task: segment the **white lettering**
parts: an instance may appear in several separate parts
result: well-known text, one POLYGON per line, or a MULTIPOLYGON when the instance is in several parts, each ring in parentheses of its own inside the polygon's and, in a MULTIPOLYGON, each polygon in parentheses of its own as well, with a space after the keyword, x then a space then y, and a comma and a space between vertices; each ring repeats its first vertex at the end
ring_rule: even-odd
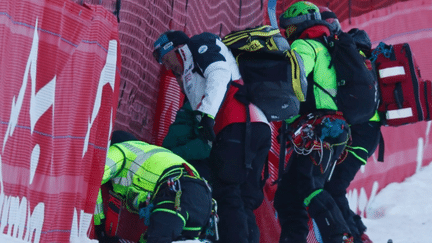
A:
MULTIPOLYGON (((18 122, 18 118, 23 104, 24 96, 28 81, 28 77, 29 71, 32 79, 36 78, 37 61, 39 38, 37 34, 37 27, 35 28, 32 45, 29 57, 26 66, 23 79, 23 82, 19 92, 18 97, 14 96, 13 98, 10 118, 6 133, 4 138, 2 151, 4 152, 5 145, 8 137, 13 135, 14 130, 18 122)), ((36 27, 38 26, 38 20, 36 20, 36 27)))
POLYGON ((109 40, 109 46, 108 51, 106 59, 106 63, 102 70, 100 77, 92 114, 88 127, 84 142, 84 145, 82 157, 84 157, 85 153, 87 152, 90 134, 90 131, 92 127, 93 123, 97 116, 99 112, 101 106, 102 96, 102 91, 105 84, 109 84, 114 91, 115 77, 116 72, 117 54, 117 40, 109 40))
POLYGON ((44 219, 44 210, 45 206, 44 203, 38 203, 32 213, 26 197, 23 197, 21 201, 19 197, 14 197, 5 195, 2 174, 2 157, 0 156, 0 209, 1 218, 0 227, 0 232, 3 232, 7 226, 7 235, 20 240, 24 240, 26 242, 30 242, 39 243, 40 241, 44 219), (25 223, 27 218, 27 224, 25 223))
MULTIPOLYGON (((5 195, 2 174, 2 160, 0 154, 0 212, 1 216, 0 229, 1 235, 7 227, 7 235, 15 239, 38 243, 42 232, 42 228, 44 220, 44 203, 38 203, 31 214, 30 204, 25 196, 22 198, 5 195)), ((3 142, 2 152, 4 152, 5 146, 8 138, 12 136, 15 128, 17 126, 18 120, 22 107, 28 82, 29 74, 31 79, 31 93, 30 108, 31 134, 33 132, 35 125, 41 116, 54 104, 55 82, 55 77, 36 94, 36 84, 37 62, 39 38, 37 32, 38 20, 36 19, 35 29, 31 49, 25 70, 21 87, 18 96, 14 96, 12 102, 11 114, 7 130, 3 142)), ((30 184, 32 183, 39 159, 40 151, 40 146, 36 144, 32 152, 30 164, 30 184)))
POLYGON ((40 147, 39 144, 36 144, 32 151, 30 163, 30 179, 29 184, 32 184, 36 170, 37 166, 39 162, 40 151, 40 147))
POLYGON ((79 225, 78 222, 77 209, 75 207, 70 237, 70 241, 74 241, 81 238, 87 237, 87 231, 89 230, 91 221, 93 216, 94 215, 86 213, 82 210, 81 209, 80 214, 79 225))

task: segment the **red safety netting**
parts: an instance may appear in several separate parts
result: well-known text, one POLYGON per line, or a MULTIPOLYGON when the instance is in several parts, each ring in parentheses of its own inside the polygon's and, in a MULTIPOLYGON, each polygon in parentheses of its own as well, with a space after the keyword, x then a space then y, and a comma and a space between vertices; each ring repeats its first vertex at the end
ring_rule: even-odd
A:
POLYGON ((21 1, 0 1, 0 135, 1 141, 0 166, 0 237, 5 234, 26 242, 68 242, 72 240, 84 242, 88 235, 104 165, 109 138, 115 119, 120 79, 120 52, 116 18, 101 6, 81 6, 71 1, 55 0, 25 0, 21 1))
MULTIPOLYGON (((339 20, 342 21, 346 20, 346 21, 350 22, 352 18, 356 17, 374 10, 386 7, 398 2, 410 1, 408 0, 358 0, 354 1, 350 0, 308 0, 318 6, 325 6, 332 10, 338 17, 339 20)), ((293 3, 299 0, 277 0, 276 13, 277 18, 293 3)), ((268 13, 265 13, 265 23, 269 25, 268 13)), ((275 0, 265 0, 265 6, 267 6, 267 3, 275 0)))
MULTIPOLYGON (((141 140, 158 144, 163 138, 163 132, 158 131, 161 126, 157 123, 160 119, 158 113, 164 104, 159 103, 159 97, 164 91, 159 92, 161 84, 160 80, 161 66, 152 58, 153 43, 161 33, 170 29, 182 30, 189 35, 194 35, 206 31, 221 35, 227 35, 231 30, 244 28, 261 24, 263 13, 267 9, 262 0, 237 1, 226 1, 214 0, 210 1, 190 0, 151 1, 131 0, 121 0, 119 31, 122 59, 121 80, 119 102, 116 121, 114 128, 131 132, 141 140)), ((101 4, 111 11, 115 12, 117 0, 73 0, 78 3, 82 2, 96 4, 101 4)), ((172 117, 165 121, 171 122, 172 117)), ((176 94, 173 98, 180 97, 176 94)))

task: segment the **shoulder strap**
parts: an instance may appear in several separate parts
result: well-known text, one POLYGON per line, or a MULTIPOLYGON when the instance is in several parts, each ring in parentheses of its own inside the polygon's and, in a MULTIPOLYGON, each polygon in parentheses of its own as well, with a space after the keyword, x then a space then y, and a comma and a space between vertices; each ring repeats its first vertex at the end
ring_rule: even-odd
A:
POLYGON ((384 140, 381 130, 380 133, 380 139, 379 144, 378 157, 378 161, 380 162, 384 162, 384 151, 385 147, 384 140))
MULTIPOLYGON (((336 106, 337 106, 336 97, 333 96, 319 84, 313 79, 312 78, 312 83, 320 89, 325 93, 330 96, 332 100, 333 100, 336 106)), ((314 51, 315 55, 315 64, 317 61, 317 53, 315 49, 312 44, 310 44, 307 40, 303 40, 308 44, 309 44, 314 51)), ((323 42, 319 39, 315 39, 318 41, 322 43, 323 42)), ((325 43, 322 44, 326 45, 325 43)))

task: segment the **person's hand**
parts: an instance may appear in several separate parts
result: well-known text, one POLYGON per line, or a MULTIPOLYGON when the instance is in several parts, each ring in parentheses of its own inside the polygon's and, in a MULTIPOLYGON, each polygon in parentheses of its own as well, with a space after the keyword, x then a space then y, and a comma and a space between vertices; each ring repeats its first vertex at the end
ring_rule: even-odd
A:
POLYGON ((202 137, 203 138, 212 142, 214 141, 216 136, 213 129, 214 125, 215 122, 213 117, 207 114, 203 113, 201 119, 201 120, 198 126, 198 130, 200 134, 202 137))

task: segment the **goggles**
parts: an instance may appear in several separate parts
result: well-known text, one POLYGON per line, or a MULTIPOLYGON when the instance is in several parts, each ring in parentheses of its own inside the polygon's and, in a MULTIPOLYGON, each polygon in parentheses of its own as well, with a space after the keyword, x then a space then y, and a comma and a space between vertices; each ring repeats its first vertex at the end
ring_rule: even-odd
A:
POLYGON ((159 64, 162 64, 162 59, 164 55, 165 55, 176 47, 180 45, 185 44, 187 43, 189 39, 188 37, 184 32, 180 31, 168 31, 160 36, 155 42, 154 44, 154 48, 153 55, 156 60, 159 64))
POLYGON ((280 26, 284 29, 288 27, 290 25, 295 25, 301 23, 305 21, 312 20, 321 20, 321 15, 319 12, 316 12, 308 14, 302 15, 290 18, 286 18, 282 15, 280 19, 280 26))
POLYGON ((167 36, 166 35, 162 35, 155 43, 155 50, 153 51, 153 55, 156 60, 160 64, 162 64, 162 60, 163 56, 167 54, 170 51, 174 49, 174 43, 171 41, 169 41, 167 36))

